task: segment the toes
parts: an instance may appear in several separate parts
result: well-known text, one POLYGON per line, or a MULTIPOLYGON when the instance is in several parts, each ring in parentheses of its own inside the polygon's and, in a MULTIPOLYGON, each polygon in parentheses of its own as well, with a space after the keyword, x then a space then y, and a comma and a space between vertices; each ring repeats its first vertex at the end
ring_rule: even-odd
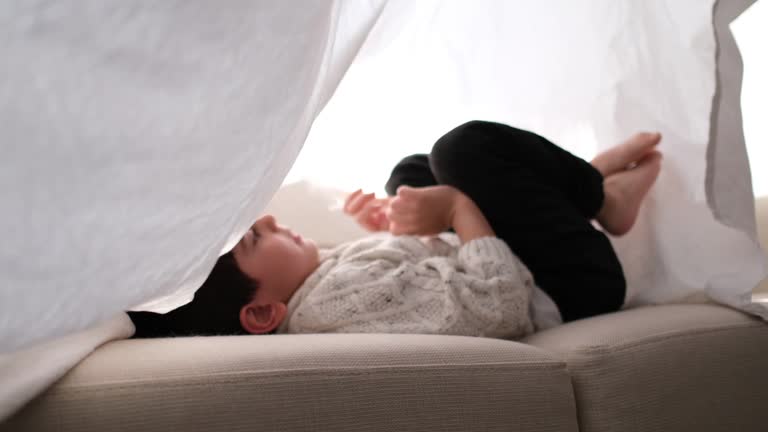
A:
POLYGON ((656 150, 653 150, 647 154, 642 157, 637 163, 639 165, 654 164, 652 163, 661 162, 663 156, 661 152, 656 150))
POLYGON ((644 167, 656 163, 660 163, 663 157, 661 152, 653 150, 643 156, 638 160, 630 163, 626 168, 627 170, 631 170, 635 169, 639 167, 644 167))
POLYGON ((658 132, 641 132, 634 135, 631 140, 632 141, 637 143, 644 147, 648 146, 649 147, 657 145, 661 139, 661 134, 658 132))
POLYGON ((661 136, 658 132, 640 132, 631 137, 624 146, 622 157, 624 165, 623 169, 632 169, 654 154, 659 152, 653 149, 660 142, 661 136))
POLYGON ((660 157, 660 153, 653 148, 660 143, 661 138, 661 134, 657 132, 641 132, 635 134, 622 144, 618 145, 599 154, 593 159, 591 163, 605 177, 624 171, 632 169, 643 163, 660 157), (659 156, 651 156, 658 152, 659 156))
POLYGON ((656 132, 642 132, 634 135, 628 140, 625 146, 625 156, 633 162, 635 162, 643 157, 657 145, 658 145, 661 139, 661 135, 656 132))

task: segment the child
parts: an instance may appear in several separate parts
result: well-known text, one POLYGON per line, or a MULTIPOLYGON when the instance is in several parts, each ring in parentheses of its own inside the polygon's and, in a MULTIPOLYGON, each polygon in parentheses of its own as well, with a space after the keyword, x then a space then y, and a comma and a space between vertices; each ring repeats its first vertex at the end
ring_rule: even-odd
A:
POLYGON ((659 173, 661 156, 655 149, 661 135, 643 133, 597 156, 590 165, 537 135, 497 123, 471 121, 452 130, 437 141, 429 155, 409 155, 396 166, 386 186, 388 199, 357 191, 348 198, 344 210, 370 231, 389 231, 320 252, 314 243, 279 225, 271 215, 260 218, 229 254, 222 256, 192 302, 167 314, 130 313, 137 327, 137 337, 200 334, 357 332, 424 333, 518 338, 554 323, 541 317, 545 307, 555 305, 556 321, 569 321, 618 310, 624 301, 625 282, 621 266, 607 237, 592 225, 593 218, 610 234, 623 235, 633 226, 641 203, 659 173))

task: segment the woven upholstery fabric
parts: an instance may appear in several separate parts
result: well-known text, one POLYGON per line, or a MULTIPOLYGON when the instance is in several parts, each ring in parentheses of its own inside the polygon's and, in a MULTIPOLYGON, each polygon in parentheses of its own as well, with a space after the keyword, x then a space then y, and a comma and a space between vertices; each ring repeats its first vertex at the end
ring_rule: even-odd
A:
MULTIPOLYGON (((760 242, 764 250, 768 250, 768 195, 760 198, 756 199, 757 228, 759 236, 760 242)), ((768 302, 768 277, 754 289, 755 298, 768 302)))
POLYGON ((127 340, 110 343, 97 350, 53 387, 0 427, 0 431, 186 431, 392 431, 396 430, 485 431, 577 431, 576 412, 571 383, 563 362, 537 348, 504 340, 451 336, 366 334, 340 334, 332 335, 288 335, 127 340))
POLYGON ((560 355, 566 361, 573 380, 581 432, 724 431, 766 431, 764 412, 768 406, 768 324, 737 311, 714 305, 666 305, 635 309, 575 322, 532 335, 525 342, 560 355))
POLYGON ((764 247, 768 247, 768 195, 763 197, 757 198, 755 203, 756 209, 756 215, 758 231, 760 235, 760 239, 761 243, 764 247))

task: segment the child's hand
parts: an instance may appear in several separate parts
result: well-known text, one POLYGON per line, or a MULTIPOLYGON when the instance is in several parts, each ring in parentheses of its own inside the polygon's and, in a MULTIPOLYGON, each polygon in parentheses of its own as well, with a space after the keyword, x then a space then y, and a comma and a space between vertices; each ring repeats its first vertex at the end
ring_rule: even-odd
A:
POLYGON ((456 204, 463 194, 458 189, 444 185, 419 188, 404 186, 398 188, 397 195, 391 202, 389 208, 389 231, 396 235, 432 235, 441 233, 451 228, 456 204))
POLYGON ((345 213, 352 217, 364 228, 370 231, 385 231, 389 229, 389 220, 387 216, 387 212, 390 202, 393 197, 381 198, 376 198, 373 193, 363 194, 361 189, 359 189, 348 196, 343 207, 345 213))

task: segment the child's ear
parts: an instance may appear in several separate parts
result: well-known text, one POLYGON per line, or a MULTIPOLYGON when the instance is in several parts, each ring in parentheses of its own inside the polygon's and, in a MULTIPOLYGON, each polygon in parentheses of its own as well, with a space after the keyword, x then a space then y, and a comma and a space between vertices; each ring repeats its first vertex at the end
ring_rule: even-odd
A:
POLYGON ((252 334, 263 334, 268 333, 276 329, 284 319, 287 313, 287 308, 285 304, 280 302, 265 304, 259 304, 252 302, 241 308, 240 315, 240 322, 243 329, 252 334))

